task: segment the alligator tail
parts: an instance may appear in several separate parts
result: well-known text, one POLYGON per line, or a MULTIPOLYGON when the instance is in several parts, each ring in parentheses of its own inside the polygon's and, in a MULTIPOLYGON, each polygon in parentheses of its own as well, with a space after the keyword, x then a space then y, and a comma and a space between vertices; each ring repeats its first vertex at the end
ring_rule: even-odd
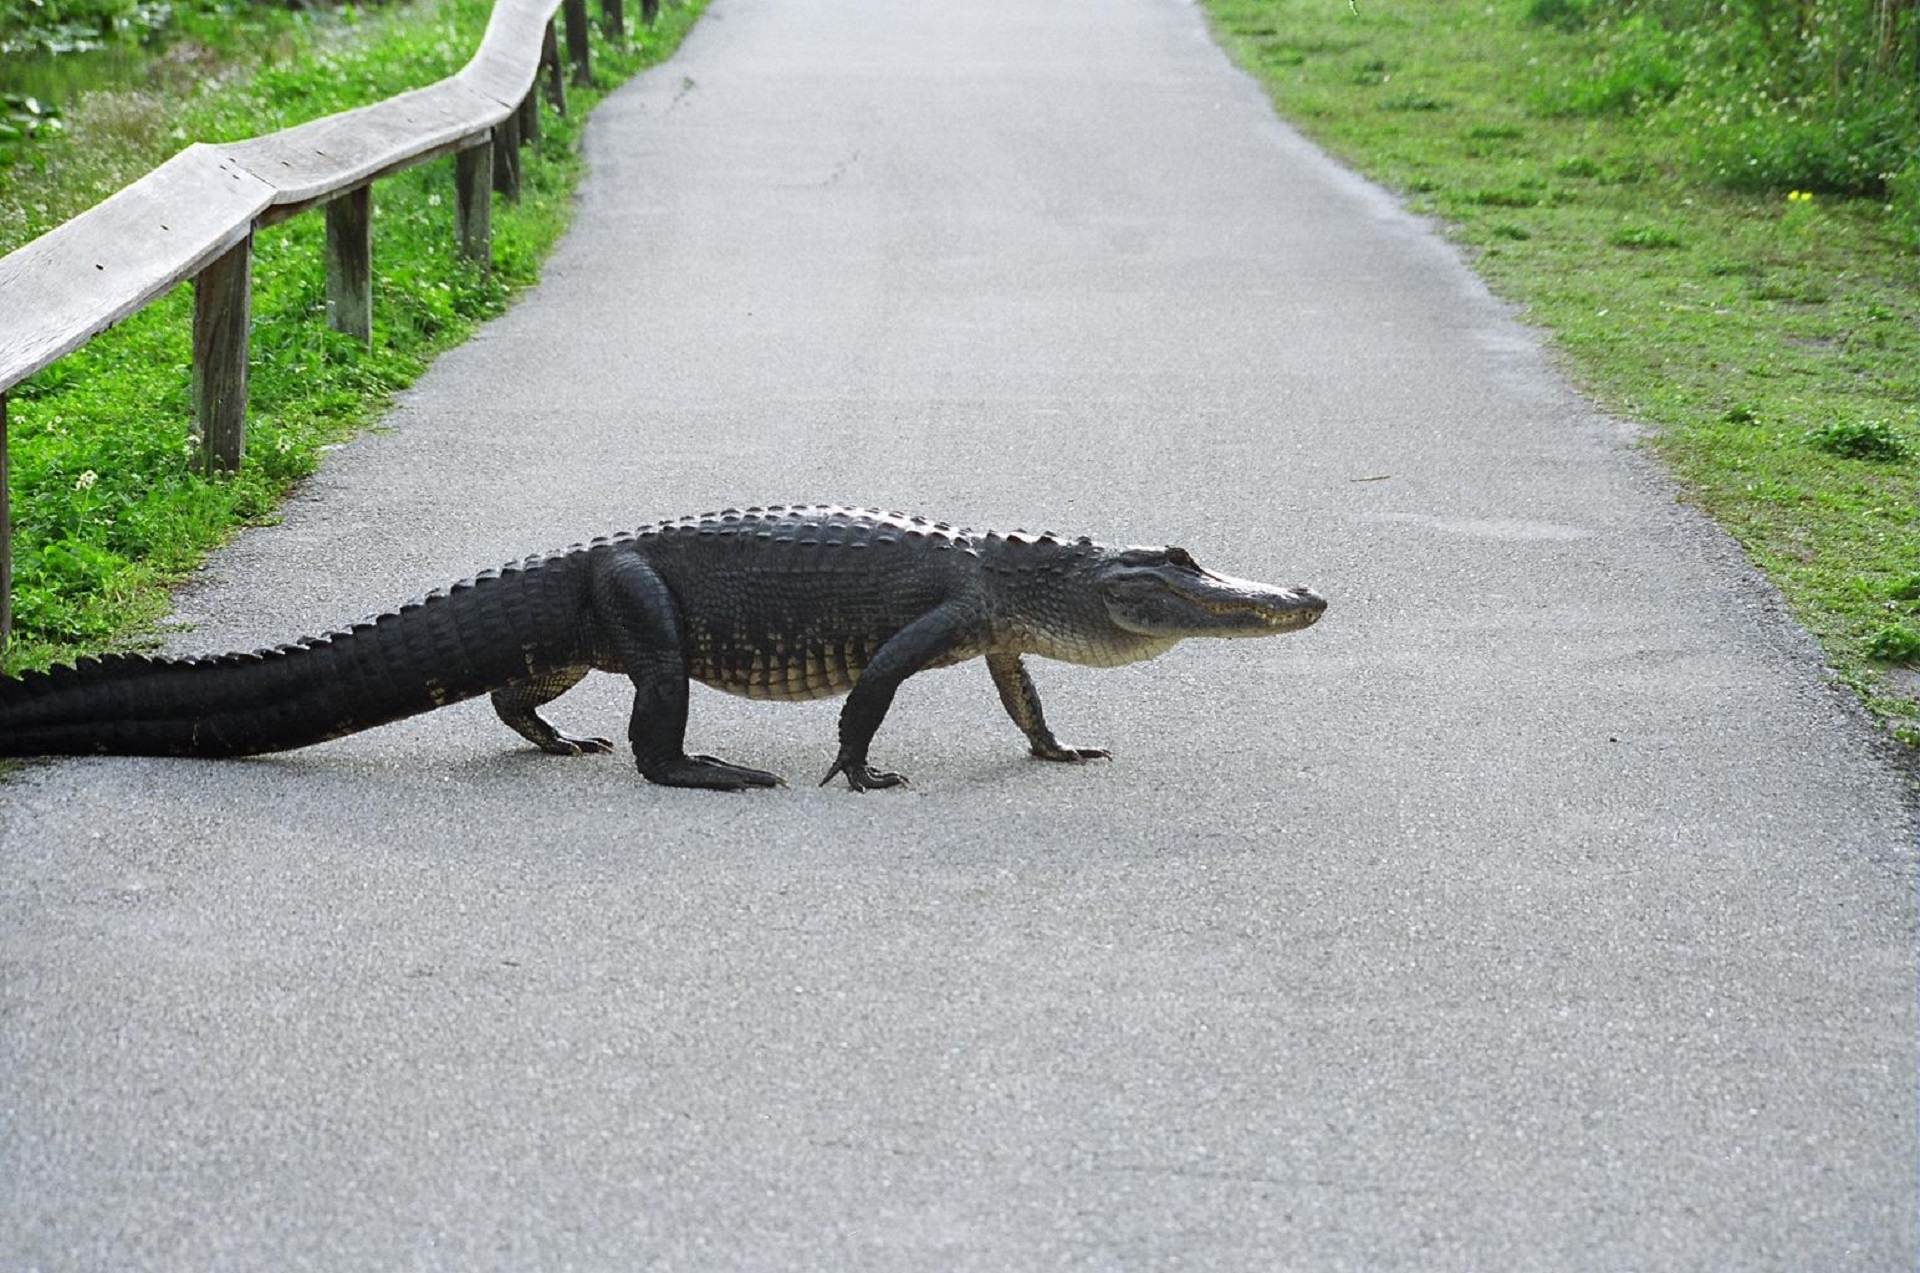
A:
POLYGON ((274 752, 322 742, 483 694, 519 680, 587 662, 579 634, 585 629, 578 554, 556 554, 483 573, 342 631, 254 652, 180 658, 115 655, 0 681, 0 755, 109 754, 220 757, 274 752))

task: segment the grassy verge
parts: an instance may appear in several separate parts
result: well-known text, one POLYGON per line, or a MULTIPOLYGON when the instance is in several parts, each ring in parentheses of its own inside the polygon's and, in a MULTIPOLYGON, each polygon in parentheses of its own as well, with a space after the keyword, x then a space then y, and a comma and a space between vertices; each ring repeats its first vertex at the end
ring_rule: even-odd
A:
POLYGON ((1296 0, 1205 0, 1224 43, 1267 87, 1281 112, 1321 144, 1443 223, 1493 287, 1551 333, 1568 371, 1609 409, 1650 425, 1651 443, 1695 501, 1728 529, 1783 592, 1797 618, 1821 641, 1838 676, 1907 744, 1920 746, 1920 275, 1915 212, 1893 182, 1892 202, 1779 189, 1738 190, 1759 183, 1728 180, 1728 133, 1713 105, 1688 96, 1681 67, 1654 62, 1618 29, 1568 29, 1536 21, 1539 0, 1426 0, 1417 6, 1296 0))
MULTIPOLYGON (((138 640, 167 607, 166 589, 237 525, 268 518, 288 486, 313 469, 325 447, 378 418, 394 392, 415 380, 437 353, 458 343, 536 277, 538 264, 566 227, 582 164, 576 152, 586 113, 604 90, 670 53, 703 7, 703 0, 664 6, 658 26, 616 44, 597 38, 593 61, 598 89, 572 89, 565 119, 543 106, 542 140, 525 153, 522 199, 494 202, 494 269, 480 272, 455 251, 450 158, 382 180, 374 189, 375 337, 369 351, 324 326, 323 217, 305 214, 255 236, 248 457, 240 473, 206 480, 188 467, 190 288, 183 287, 13 390, 9 404, 16 635, 0 664, 11 672, 138 640)), ((134 179, 191 140, 217 141, 261 134, 428 83, 458 70, 478 45, 491 0, 420 0, 412 5, 357 20, 352 16, 275 31, 270 64, 243 66, 191 47, 174 54, 151 88, 91 95, 67 113, 63 134, 0 172, 0 252, 9 251, 134 179)))

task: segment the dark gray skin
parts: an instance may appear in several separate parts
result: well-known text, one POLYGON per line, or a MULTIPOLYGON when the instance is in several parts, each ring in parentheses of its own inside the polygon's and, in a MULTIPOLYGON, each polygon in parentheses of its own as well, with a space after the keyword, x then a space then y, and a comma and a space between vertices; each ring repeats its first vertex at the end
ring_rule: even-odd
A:
POLYGON ((665 522, 486 573, 343 631, 270 650, 187 659, 117 656, 0 683, 0 755, 86 754, 247 755, 307 746, 488 692, 502 721, 547 752, 570 755, 612 752, 610 740, 561 735, 537 710, 594 669, 627 674, 636 688, 629 737, 641 775, 663 785, 729 790, 780 785, 777 775, 684 751, 690 680, 754 698, 797 700, 848 693, 839 721, 839 754, 822 783, 842 774, 855 791, 900 784, 902 777, 871 767, 867 752, 901 682, 916 672, 983 656, 1003 704, 1039 759, 1073 762, 1108 754, 1061 743, 1047 725, 1023 655, 1108 667, 1154 657, 1185 638, 1274 636, 1314 624, 1327 603, 1307 587, 1272 587, 1205 571, 1181 548, 1106 547, 1090 540, 968 531, 900 514, 825 505, 734 510, 665 522))

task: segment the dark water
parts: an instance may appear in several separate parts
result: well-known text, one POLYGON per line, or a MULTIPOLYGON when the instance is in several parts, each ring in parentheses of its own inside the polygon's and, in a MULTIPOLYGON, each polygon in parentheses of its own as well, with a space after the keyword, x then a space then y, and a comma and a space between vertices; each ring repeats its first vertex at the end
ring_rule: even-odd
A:
POLYGON ((103 88, 125 88, 145 82, 164 45, 149 46, 135 41, 118 41, 94 50, 54 54, 42 52, 0 53, 0 94, 26 97, 62 109, 82 93, 103 88))

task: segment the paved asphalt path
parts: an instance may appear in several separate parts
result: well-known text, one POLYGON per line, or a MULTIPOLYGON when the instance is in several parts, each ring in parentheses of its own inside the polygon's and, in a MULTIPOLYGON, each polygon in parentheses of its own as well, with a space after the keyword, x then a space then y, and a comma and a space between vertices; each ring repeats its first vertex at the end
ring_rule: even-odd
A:
MULTIPOLYGON (((340 450, 273 529, 246 536, 182 596, 180 651, 271 643, 380 609, 480 568, 644 520, 743 502, 827 499, 905 507, 962 522, 1181 544, 1224 571, 1323 588, 1333 607, 1318 629, 1273 641, 1190 645, 1129 670, 1035 669, 1064 737, 1112 745, 1113 761, 1074 768, 1030 762, 977 663, 910 681, 875 747, 914 786, 865 796, 812 786, 831 761, 835 705, 755 705, 696 690, 694 745, 790 775, 792 788, 730 797, 649 788, 624 760, 533 755, 478 703, 289 756, 241 762, 77 761, 31 766, 0 792, 0 1269, 598 1269, 1893 1270, 1916 1264, 1915 819, 1909 782, 1756 577, 1425 227, 1283 128, 1181 0, 717 0, 676 59, 610 98, 593 123, 578 223, 536 293, 434 369, 381 431, 340 450)), ((596 676, 559 705, 570 728, 620 735, 628 693, 596 676)))

